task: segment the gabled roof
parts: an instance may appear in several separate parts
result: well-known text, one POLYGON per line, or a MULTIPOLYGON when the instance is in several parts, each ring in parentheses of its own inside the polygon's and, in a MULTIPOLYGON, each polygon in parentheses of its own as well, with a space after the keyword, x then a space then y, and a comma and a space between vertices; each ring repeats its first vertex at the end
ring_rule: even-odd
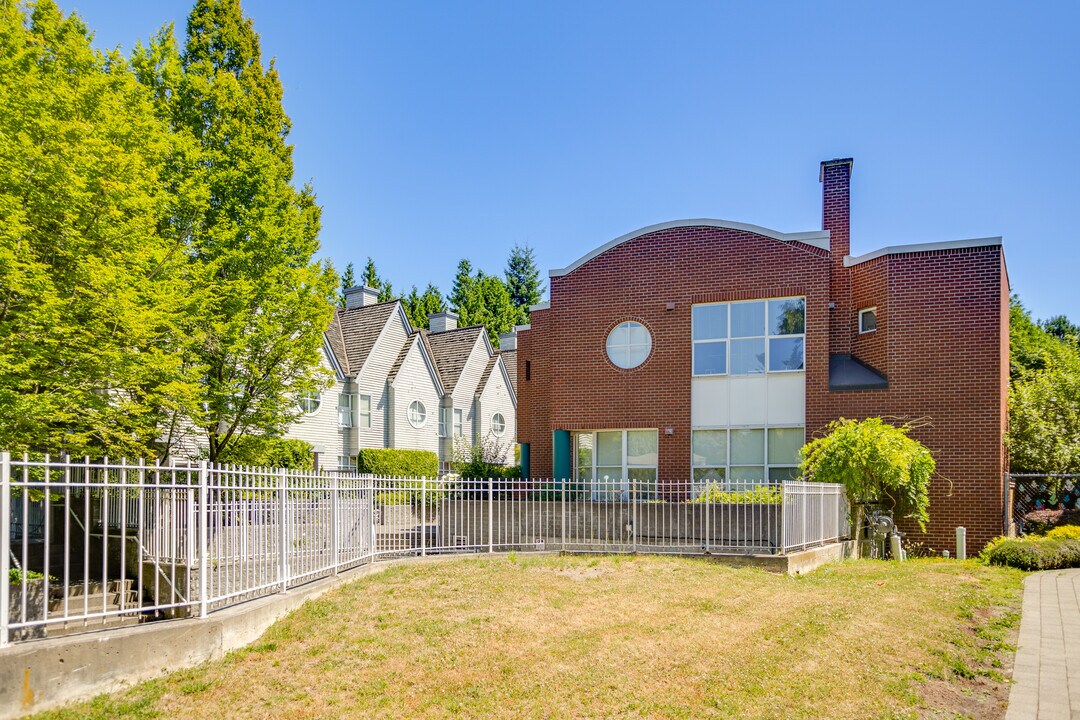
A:
POLYGON ((438 333, 424 332, 425 337, 447 393, 452 393, 481 334, 486 339, 486 332, 483 326, 472 326, 438 333))
POLYGON ((501 373, 507 386, 510 391, 512 401, 515 407, 517 406, 516 393, 516 389, 508 373, 506 363, 502 353, 497 352, 491 356, 479 382, 476 392, 477 396, 481 396, 488 384, 490 378, 495 371, 501 373))
POLYGON ((435 363, 430 348, 425 341, 425 333, 421 331, 414 331, 406 340, 395 362, 389 371, 387 379, 392 385, 408 354, 415 345, 419 346, 422 358, 432 377, 440 396, 445 395, 441 376, 435 363))
POLYGON ((399 304, 397 300, 353 309, 337 309, 325 334, 326 340, 344 374, 348 376, 354 376, 358 374, 395 309, 399 304))
POLYGON ((509 381, 513 390, 516 395, 517 387, 517 350, 510 350, 508 351, 499 351, 499 355, 503 357, 505 367, 509 381))

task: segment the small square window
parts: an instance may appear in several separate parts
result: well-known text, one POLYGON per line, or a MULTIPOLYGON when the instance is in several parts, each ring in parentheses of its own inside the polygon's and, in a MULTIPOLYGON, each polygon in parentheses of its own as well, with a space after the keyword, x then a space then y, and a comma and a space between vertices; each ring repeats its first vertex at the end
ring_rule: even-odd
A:
POLYGON ((876 306, 859 310, 859 330, 860 334, 867 333, 875 331, 877 326, 876 313, 876 306))

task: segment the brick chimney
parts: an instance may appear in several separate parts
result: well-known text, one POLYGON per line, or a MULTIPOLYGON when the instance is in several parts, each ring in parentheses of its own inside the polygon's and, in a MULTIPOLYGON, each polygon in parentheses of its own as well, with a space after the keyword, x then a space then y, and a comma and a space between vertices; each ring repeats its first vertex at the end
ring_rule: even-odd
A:
POLYGON ((823 186, 822 221, 823 229, 830 231, 831 268, 830 277, 830 354, 850 354, 855 316, 853 305, 850 269, 844 267, 843 258, 850 254, 850 182, 854 159, 844 158, 821 162, 819 178, 823 186))
POLYGON ((344 290, 346 309, 353 309, 373 305, 378 303, 379 291, 374 288, 366 286, 354 286, 344 290))
POLYGON ((444 311, 444 312, 429 314, 429 329, 431 333, 439 333, 457 329, 458 320, 459 318, 458 314, 451 311, 444 311))

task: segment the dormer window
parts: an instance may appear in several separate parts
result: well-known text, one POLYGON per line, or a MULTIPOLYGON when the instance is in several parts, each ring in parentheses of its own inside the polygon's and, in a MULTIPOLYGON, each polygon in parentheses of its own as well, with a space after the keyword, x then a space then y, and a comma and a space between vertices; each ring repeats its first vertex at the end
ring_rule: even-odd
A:
POLYGON ((870 307, 859 310, 859 334, 873 332, 877 329, 876 311, 876 307, 870 307))

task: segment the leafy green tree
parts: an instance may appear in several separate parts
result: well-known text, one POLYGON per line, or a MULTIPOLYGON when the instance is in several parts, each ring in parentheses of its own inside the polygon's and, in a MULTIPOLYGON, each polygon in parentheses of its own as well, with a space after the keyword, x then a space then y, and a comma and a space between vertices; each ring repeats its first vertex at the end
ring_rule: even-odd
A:
POLYGON ((1080 350, 1080 327, 1069 321, 1067 317, 1063 315, 1059 315, 1039 323, 1040 327, 1050 335, 1080 350))
POLYGON ((441 293, 435 285, 429 283, 421 295, 416 286, 412 287, 410 293, 402 299, 403 304, 410 321, 414 328, 428 328, 429 324, 428 315, 435 313, 444 312, 446 305, 441 293))
POLYGON ((189 17, 185 48, 180 53, 170 29, 163 30, 150 45, 135 52, 140 77, 159 100, 158 110, 177 135, 191 139, 189 155, 170 166, 170 185, 191 190, 186 206, 192 215, 181 220, 188 230, 190 342, 185 353, 194 360, 203 377, 202 412, 190 419, 206 436, 210 460, 217 461, 235 438, 247 435, 277 435, 300 414, 296 395, 318 389, 327 379, 320 366, 322 335, 331 317, 339 278, 332 268, 316 261, 321 214, 311 186, 293 187, 292 148, 287 142, 291 124, 282 107, 282 85, 272 62, 264 68, 258 36, 236 0, 198 0, 189 17))
POLYGON ((353 262, 349 262, 346 267, 345 271, 341 274, 340 293, 338 304, 341 307, 345 307, 345 292, 350 288, 355 287, 356 281, 353 262))
POLYGON ((1071 324, 1063 315, 1041 324, 1034 321, 1015 295, 1012 300, 1010 319, 1010 339, 1011 373, 1009 403, 1009 429, 1007 437, 1011 471, 1018 472, 1073 473, 1080 472, 1080 353, 1075 344, 1071 324))
POLYGON ((155 116, 153 100, 119 52, 95 52, 87 26, 75 15, 64 17, 52 0, 41 0, 26 10, 15 2, 0 2, 0 446, 10 450, 146 456, 154 454, 159 429, 171 412, 189 410, 196 403, 197 379, 177 350, 184 332, 178 323, 185 300, 183 246, 161 226, 176 209, 160 170, 174 148, 167 126, 155 116))
POLYGON ((540 281, 540 273, 535 261, 534 249, 526 243, 524 246, 515 244, 511 252, 505 272, 505 280, 512 304, 518 309, 518 317, 517 324, 527 324, 529 320, 529 308, 539 303, 545 288, 544 284, 540 281))
POLYGON ((853 531, 862 527, 862 503, 880 503, 890 509, 895 516, 914 520, 924 532, 929 518, 929 484, 937 466, 928 449, 908 435, 911 425, 893 426, 876 417, 860 421, 840 419, 829 424, 827 435, 813 440, 802 448, 801 472, 810 481, 842 483, 854 508, 853 531))

